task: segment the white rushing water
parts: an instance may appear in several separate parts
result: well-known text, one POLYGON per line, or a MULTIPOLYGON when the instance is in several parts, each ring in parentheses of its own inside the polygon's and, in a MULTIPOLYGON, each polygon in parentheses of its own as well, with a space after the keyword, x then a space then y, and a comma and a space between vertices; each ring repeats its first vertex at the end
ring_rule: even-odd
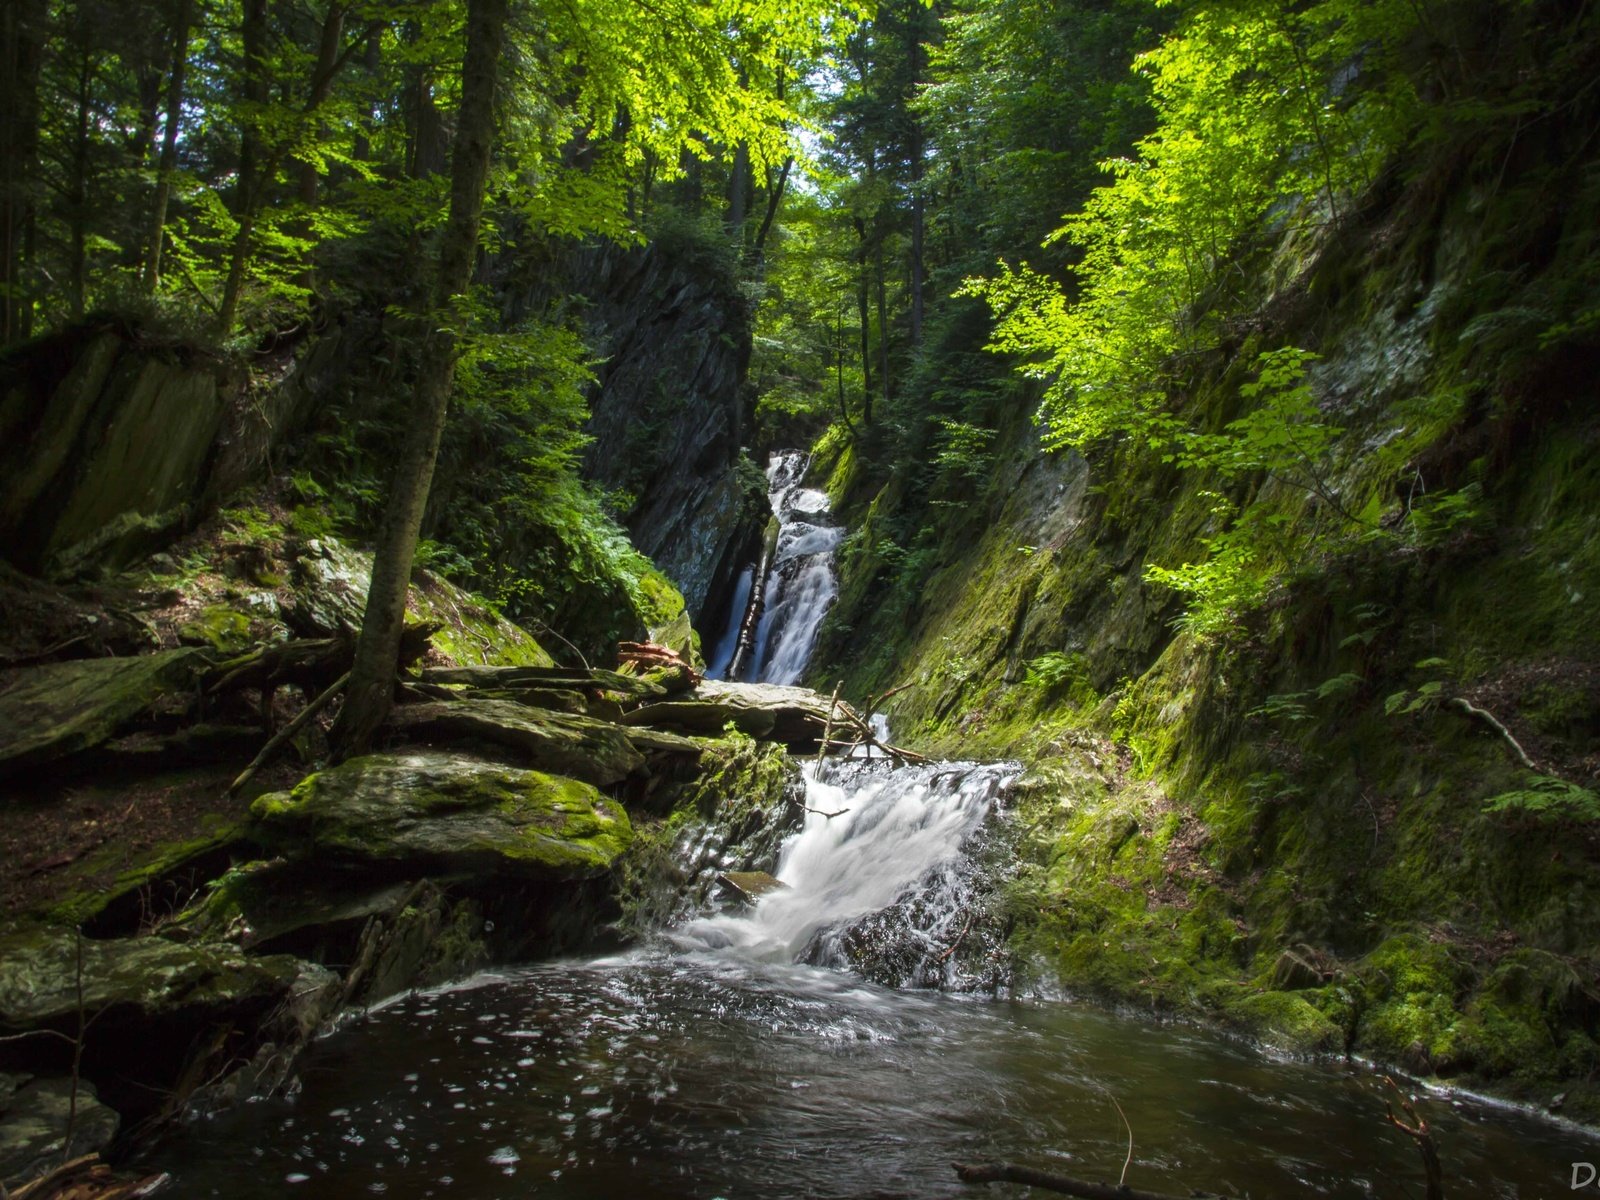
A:
MULTIPOLYGON (((801 486, 810 457, 798 450, 774 453, 767 470, 770 503, 779 523, 779 532, 760 595, 763 607, 748 661, 739 666, 739 679, 780 684, 797 684, 805 670, 822 621, 838 592, 833 558, 845 531, 831 524, 828 498, 822 491, 801 486)), ((734 664, 741 625, 751 596, 754 570, 746 570, 737 583, 727 629, 719 639, 709 661, 708 678, 726 678, 734 664)))
MULTIPOLYGON (((837 771, 837 783, 817 778, 815 765, 807 765, 805 825, 784 843, 776 875, 787 887, 763 896, 754 909, 695 920, 676 931, 675 938, 683 948, 727 951, 743 957, 790 963, 803 955, 819 934, 888 907, 913 889, 944 878, 938 868, 957 858, 1016 773, 1015 765, 931 764, 890 770, 887 763, 832 762, 823 767, 824 776, 837 771)), ((955 922, 964 893, 954 886, 922 899, 940 926, 955 922)))

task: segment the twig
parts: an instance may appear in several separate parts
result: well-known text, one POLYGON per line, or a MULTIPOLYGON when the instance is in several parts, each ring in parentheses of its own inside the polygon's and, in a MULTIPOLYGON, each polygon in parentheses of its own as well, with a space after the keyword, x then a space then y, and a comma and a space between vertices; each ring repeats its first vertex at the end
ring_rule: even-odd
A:
POLYGON ((833 716, 837 707, 839 692, 842 687, 842 680, 837 682, 830 701, 828 715, 825 722, 823 736, 819 744, 816 759, 816 768, 819 773, 825 752, 830 741, 832 733, 833 716))
POLYGON ((1444 1200, 1441 1166, 1437 1146, 1428 1123, 1417 1111, 1413 1103, 1405 1097, 1392 1077, 1385 1076, 1385 1083, 1393 1092, 1402 1110, 1412 1120, 1410 1125, 1395 1115, 1392 1104, 1386 1103, 1386 1121, 1413 1139, 1417 1146, 1422 1160, 1426 1185, 1426 1200, 1444 1200))
POLYGON ((973 914, 969 911, 966 922, 957 937, 946 950, 941 953, 933 962, 941 964, 950 958, 963 942, 973 923, 973 914))
POLYGON ((64 1166, 70 1159, 77 1117, 78 1096, 81 1073, 81 1062, 87 1026, 83 990, 83 942, 81 927, 75 925, 75 993, 77 1017, 77 1031, 72 1062, 68 1113, 64 1132, 62 1149, 64 1166))
POLYGON ((1463 697, 1455 697, 1449 701, 1447 706, 1457 710, 1467 716, 1481 720, 1502 737, 1520 764, 1528 770, 1537 772, 1538 768, 1520 744, 1505 726, 1489 712, 1472 704, 1463 697))
POLYGON ((270 739, 256 757, 233 782, 226 793, 229 798, 236 795, 265 763, 285 744, 289 741, 344 688, 351 675, 347 672, 306 705, 299 715, 270 739))
POLYGON ((1122 1119, 1128 1134, 1128 1150, 1118 1184, 1119 1188, 1126 1188, 1126 1176, 1131 1165, 1133 1155, 1134 1139, 1131 1125, 1115 1096, 1108 1091, 1107 1094, 1122 1119))
POLYGON ((543 631, 555 637, 572 650, 586 670, 590 669, 590 665, 581 651, 571 642, 548 624, 542 625, 543 631))
POLYGON ((1194 1191, 1187 1199, 1166 1193, 1157 1193, 1115 1185, 1081 1180, 1011 1163, 992 1162, 971 1164, 951 1163, 952 1168, 965 1183, 1010 1182, 1057 1192, 1087 1200, 1230 1200, 1222 1194, 1194 1191))

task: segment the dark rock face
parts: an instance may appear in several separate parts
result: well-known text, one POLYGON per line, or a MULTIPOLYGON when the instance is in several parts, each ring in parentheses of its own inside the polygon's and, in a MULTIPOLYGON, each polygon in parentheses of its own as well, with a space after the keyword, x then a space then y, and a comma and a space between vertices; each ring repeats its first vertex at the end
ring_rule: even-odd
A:
POLYGON ((122 565, 184 524, 203 484, 205 469, 224 416, 226 398, 214 366, 187 361, 176 351, 151 351, 135 345, 123 329, 72 329, 7 356, 0 373, 0 552, 24 570, 55 575, 73 574, 102 563, 122 565))
POLYGON ((761 530, 768 515, 764 477, 741 453, 751 420, 751 402, 743 385, 751 347, 748 304, 723 273, 666 242, 636 252, 594 247, 578 252, 571 276, 592 301, 587 315, 590 337, 601 363, 588 432, 595 438, 584 464, 586 476, 636 497, 625 521, 634 542, 682 591, 691 617, 702 630, 715 617, 739 568, 758 553, 761 530))

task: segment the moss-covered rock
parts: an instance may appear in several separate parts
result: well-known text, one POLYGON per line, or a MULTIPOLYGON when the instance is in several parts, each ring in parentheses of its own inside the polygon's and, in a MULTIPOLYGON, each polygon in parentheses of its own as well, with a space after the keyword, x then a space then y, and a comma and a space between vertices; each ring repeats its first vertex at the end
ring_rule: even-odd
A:
POLYGON ((164 1019, 180 1013, 224 1012, 243 1007, 265 1009, 286 993, 298 970, 295 960, 284 957, 247 958, 234 947, 218 943, 178 944, 158 938, 82 939, 61 926, 22 926, 0 933, 0 1026, 9 1031, 61 1026, 75 1022, 79 1011, 117 1010, 120 1018, 164 1019))
POLYGON ((209 663, 204 651, 178 650, 135 657, 87 659, 0 671, 0 773, 51 761, 99 745, 163 700, 192 691, 196 679, 209 663))
POLYGON ((434 870, 504 873, 552 879, 582 878, 604 872, 633 839, 627 813, 588 783, 445 752, 416 753, 362 757, 310 776, 289 792, 264 795, 251 806, 260 838, 294 856, 421 874, 434 870))

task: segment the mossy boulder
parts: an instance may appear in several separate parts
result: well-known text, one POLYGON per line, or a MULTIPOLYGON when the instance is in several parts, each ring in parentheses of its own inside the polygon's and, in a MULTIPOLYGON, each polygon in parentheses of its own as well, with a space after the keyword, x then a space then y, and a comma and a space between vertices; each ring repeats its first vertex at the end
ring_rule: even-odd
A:
POLYGON ((248 649, 252 641, 250 616, 232 607, 220 604, 207 606, 177 629, 179 639, 186 644, 211 647, 223 653, 236 654, 248 649))
POLYGON ((15 927, 0 935, 0 1030, 11 1031, 75 1025, 80 1008, 91 1014, 111 1009, 125 1018, 160 1019, 191 1012, 221 1012, 245 1007, 265 1010, 286 995, 299 969, 295 959, 279 956, 248 959, 232 946, 221 944, 180 945, 160 938, 79 939, 71 929, 44 925, 15 927))
POLYGON ((200 672, 209 664, 204 651, 182 649, 135 657, 82 659, 0 672, 0 773, 47 762, 100 745, 165 698, 190 692, 200 672))
POLYGON ((291 791, 261 796, 252 806, 259 837, 297 858, 313 858, 389 871, 424 874, 441 869, 471 873, 501 873, 550 879, 580 878, 602 874, 632 841, 632 829, 625 811, 586 782, 445 752, 417 752, 358 758, 306 778, 291 791))

